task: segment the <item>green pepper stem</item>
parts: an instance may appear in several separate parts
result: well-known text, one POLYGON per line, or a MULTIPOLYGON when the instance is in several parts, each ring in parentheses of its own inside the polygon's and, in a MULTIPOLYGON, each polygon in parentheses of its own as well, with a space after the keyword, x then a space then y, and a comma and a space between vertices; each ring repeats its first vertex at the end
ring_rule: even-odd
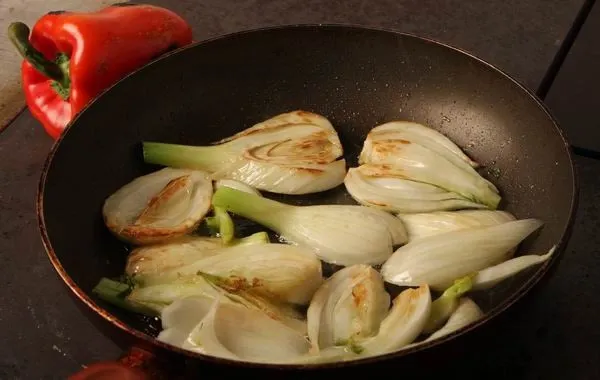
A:
POLYGON ((12 22, 8 28, 8 36, 10 40, 22 57, 26 60, 41 73, 49 78, 54 80, 68 90, 70 83, 69 73, 68 69, 69 65, 65 63, 65 58, 60 59, 56 63, 45 58, 44 55, 32 46, 29 40, 30 29, 27 25, 21 22, 12 22))

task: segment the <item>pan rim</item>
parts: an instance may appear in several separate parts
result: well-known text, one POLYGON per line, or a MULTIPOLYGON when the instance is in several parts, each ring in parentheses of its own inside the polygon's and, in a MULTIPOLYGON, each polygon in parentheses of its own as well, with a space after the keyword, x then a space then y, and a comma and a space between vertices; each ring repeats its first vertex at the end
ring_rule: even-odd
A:
POLYGON ((570 145, 559 123, 542 100, 526 86, 501 69, 465 50, 435 39, 392 29, 345 23, 302 23, 271 26, 249 29, 226 34, 195 42, 167 53, 128 74, 103 91, 83 108, 73 119, 54 143, 45 161, 39 181, 36 202, 36 213, 43 246, 52 265, 63 281, 74 295, 95 313, 99 315, 114 326, 151 346, 180 354, 185 357, 207 361, 220 365, 258 369, 287 370, 318 370, 367 365, 399 358, 437 346, 462 336, 497 317, 526 295, 547 273, 563 255, 567 244, 571 237, 579 200, 579 180, 570 145), (501 303, 490 310, 479 320, 438 339, 386 354, 347 361, 305 364, 274 364, 238 361, 192 352, 164 343, 149 335, 128 325, 99 305, 82 289, 74 281, 66 271, 55 252, 47 232, 44 210, 44 195, 47 176, 55 155, 66 135, 82 114, 114 87, 145 68, 182 51, 254 33, 286 31, 291 29, 302 30, 356 30, 376 32, 411 38, 452 50, 476 61, 514 84, 534 101, 552 122, 555 130, 562 140, 564 144, 572 175, 572 197, 566 226, 556 245, 556 252, 551 259, 539 267, 520 287, 501 303))

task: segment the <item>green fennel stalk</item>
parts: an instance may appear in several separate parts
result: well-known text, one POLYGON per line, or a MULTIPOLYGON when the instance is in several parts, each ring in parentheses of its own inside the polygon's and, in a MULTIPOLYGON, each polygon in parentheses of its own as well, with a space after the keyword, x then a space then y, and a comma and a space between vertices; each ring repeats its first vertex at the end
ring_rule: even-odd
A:
POLYGON ((223 146, 194 146, 153 142, 143 142, 143 158, 146 163, 161 165, 176 168, 182 168, 202 170, 212 172, 217 171, 222 164, 230 159, 228 153, 224 151, 223 146))
POLYGON ((458 307, 459 303, 460 297, 472 289, 473 284, 472 279, 475 275, 470 275, 456 280, 452 286, 445 290, 441 296, 432 302, 430 316, 423 330, 426 333, 432 333, 442 325, 458 307))
POLYGON ((234 239, 235 231, 235 227, 233 221, 230 216, 226 210, 219 207, 213 207, 214 216, 206 218, 206 223, 209 228, 213 231, 217 231, 222 240, 224 245, 230 244, 234 239))
POLYGON ((273 230, 276 231, 278 226, 282 224, 280 220, 286 211, 293 209, 295 206, 288 205, 259 196, 241 191, 231 188, 224 187, 219 189, 214 193, 212 201, 214 207, 223 209, 248 219, 252 220, 273 230))
POLYGON ((132 285, 107 278, 101 278, 97 285, 93 288, 92 292, 105 301, 113 305, 126 310, 150 316, 158 316, 157 312, 151 308, 142 304, 130 302, 127 298, 127 295, 132 291, 132 285))

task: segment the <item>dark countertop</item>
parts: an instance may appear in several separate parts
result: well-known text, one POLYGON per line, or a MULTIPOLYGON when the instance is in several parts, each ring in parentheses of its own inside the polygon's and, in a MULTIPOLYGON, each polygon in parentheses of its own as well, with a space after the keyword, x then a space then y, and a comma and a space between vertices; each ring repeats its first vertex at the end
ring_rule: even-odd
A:
MULTIPOLYGON (((118 357, 120 349, 92 325, 75 305, 45 255, 38 233, 34 207, 37 184, 43 162, 52 142, 26 110, 0 136, 0 322, 0 379, 48 379, 63 378, 87 363, 118 357)), ((468 50, 503 69, 531 88, 537 87, 583 2, 579 0, 499 1, 473 2, 455 1, 384 0, 362 1, 289 0, 197 1, 193 0, 177 1, 156 0, 148 2, 170 7, 192 22, 197 40, 249 28, 290 23, 348 23, 390 28, 434 38, 468 50)), ((579 212, 571 242, 558 269, 536 296, 520 306, 509 321, 496 324, 499 339, 488 346, 475 349, 472 356, 456 366, 468 364, 485 378, 491 375, 514 379, 600 379, 600 326, 595 322, 600 306, 600 265, 598 260, 600 244, 600 212, 595 202, 600 194, 600 161, 576 157, 581 187, 579 212)), ((598 123, 592 114, 600 105, 593 86, 581 85, 600 78, 597 64, 584 64, 600 54, 600 48, 595 37, 600 26, 600 9, 596 6, 548 97, 548 103, 568 132, 582 141, 598 134, 593 129, 598 123), (577 110, 584 110, 573 115, 574 102, 577 110)), ((440 376, 448 375, 447 368, 440 368, 440 376)))

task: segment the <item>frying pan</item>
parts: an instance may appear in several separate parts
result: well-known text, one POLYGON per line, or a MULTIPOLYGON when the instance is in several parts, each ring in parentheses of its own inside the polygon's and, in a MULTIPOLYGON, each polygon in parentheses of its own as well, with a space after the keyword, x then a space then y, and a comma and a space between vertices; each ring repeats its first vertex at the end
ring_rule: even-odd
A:
MULTIPOLYGON (((313 371, 359 370, 387 365, 402 366, 419 365, 440 357, 439 347, 450 347, 453 341, 463 341, 525 295, 559 260, 570 235, 577 202, 577 183, 569 146, 555 120, 537 97, 498 69, 468 53, 437 42, 404 33, 340 25, 298 25, 255 30, 224 36, 180 49, 151 63, 116 84, 81 112, 52 148, 41 177, 38 196, 38 217, 42 238, 50 260, 64 281, 91 314, 99 315, 113 335, 140 347, 114 367, 124 371, 127 365, 149 365, 151 356, 172 363, 183 363, 188 372, 196 368, 217 368, 221 371, 245 370, 244 375, 285 371, 286 377, 313 371), (482 173, 498 186, 503 196, 501 207, 520 217, 540 218, 546 224, 541 231, 521 244, 520 252, 544 252, 556 244, 556 253, 548 263, 523 272, 477 298, 486 315, 481 320, 442 339, 396 353, 347 363, 283 366, 238 363, 184 351, 156 341, 157 323, 104 304, 90 292, 100 278, 121 275, 128 249, 106 230, 100 213, 105 198, 135 177, 157 169, 142 162, 141 141, 155 141, 196 145, 211 143, 275 115, 300 108, 326 116, 338 130, 349 166, 356 166, 358 153, 368 131, 377 124, 395 119, 411 120, 428 125, 447 135, 483 166, 482 173)), ((350 203, 343 186, 303 198, 303 204, 350 203)), ((76 376, 87 379, 98 366, 92 366, 76 376)), ((285 202, 298 203, 298 198, 284 197, 285 202)))

